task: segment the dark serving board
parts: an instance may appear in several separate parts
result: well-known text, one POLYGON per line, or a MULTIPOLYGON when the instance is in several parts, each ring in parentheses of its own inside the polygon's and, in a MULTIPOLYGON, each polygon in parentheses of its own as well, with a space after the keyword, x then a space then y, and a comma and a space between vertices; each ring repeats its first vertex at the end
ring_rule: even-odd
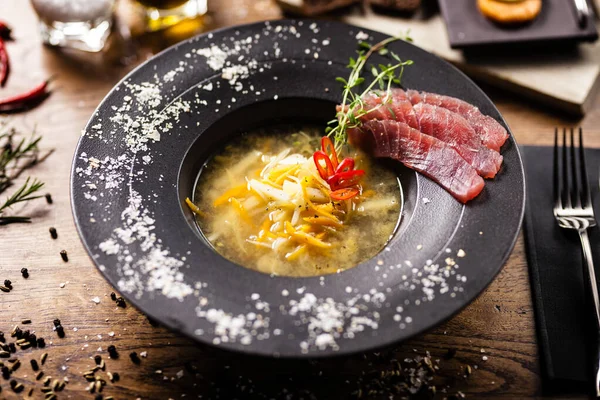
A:
POLYGON ((511 27, 495 23, 484 16, 478 9, 476 0, 439 0, 442 13, 446 23, 451 48, 486 47, 492 45, 517 45, 526 46, 534 44, 553 43, 567 44, 585 41, 596 41, 598 37, 593 12, 593 7, 589 4, 590 14, 585 28, 580 28, 577 19, 573 0, 543 0, 542 10, 536 19, 527 24, 511 27))
MULTIPOLYGON (((247 130, 276 121, 294 119, 302 124, 311 118, 323 122, 335 115, 335 104, 341 99, 341 88, 334 78, 348 75, 347 63, 362 39, 375 44, 388 36, 337 22, 284 20, 234 27, 195 37, 162 52, 133 71, 108 94, 91 118, 75 152, 71 180, 72 209, 81 239, 102 274, 132 303, 155 320, 202 343, 253 354, 284 357, 322 357, 382 347, 410 337, 444 321, 471 302, 497 275, 514 246, 523 218, 525 194, 524 174, 519 152, 512 135, 503 148, 504 164, 496 179, 487 181, 483 193, 467 205, 461 204, 434 182, 396 164, 405 195, 404 210, 398 231, 380 254, 352 269, 325 277, 297 278, 271 276, 247 269, 221 258, 203 239, 184 200, 193 193, 193 183, 202 165, 222 144, 247 130)), ((456 96, 478 106, 482 112, 507 125, 489 98, 467 77, 445 61, 402 40, 390 45, 390 50, 415 63, 404 71, 403 82, 406 87, 456 96)), ((389 61, 377 53, 372 60, 375 65, 389 61)))

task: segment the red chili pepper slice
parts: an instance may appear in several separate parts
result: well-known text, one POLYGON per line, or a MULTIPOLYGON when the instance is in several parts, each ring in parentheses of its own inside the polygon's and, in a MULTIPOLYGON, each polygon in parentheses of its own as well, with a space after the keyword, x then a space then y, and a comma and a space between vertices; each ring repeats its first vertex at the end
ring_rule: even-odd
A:
POLYGON ((321 151, 317 151, 313 154, 313 158, 317 169, 322 179, 326 180, 335 173, 334 168, 330 159, 325 152, 321 151), (324 165, 321 163, 324 162, 324 165))
POLYGON ((334 169, 336 169, 337 168, 339 163, 337 155, 334 144, 333 143, 329 137, 326 136, 322 137, 321 142, 322 151, 329 157, 334 169))
POLYGON ((353 171, 342 172, 336 173, 332 176, 327 179, 327 182, 334 191, 342 188, 346 188, 357 184, 365 173, 365 170, 351 170, 353 171))
POLYGON ((3 40, 0 37, 0 86, 4 86, 8 77, 9 69, 9 60, 8 53, 3 40))
POLYGON ((331 199, 339 201, 347 200, 352 198, 359 194, 359 190, 356 188, 343 188, 345 189, 340 189, 335 191, 330 194, 331 199))
POLYGON ((352 158, 346 158, 340 162, 334 173, 345 172, 350 171, 354 169, 355 163, 354 159, 352 158))

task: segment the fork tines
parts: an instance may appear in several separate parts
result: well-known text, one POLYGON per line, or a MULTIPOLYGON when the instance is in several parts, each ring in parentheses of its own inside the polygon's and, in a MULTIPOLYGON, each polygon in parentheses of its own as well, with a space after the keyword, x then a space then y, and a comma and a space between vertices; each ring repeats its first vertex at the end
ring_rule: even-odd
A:
POLYGON ((559 129, 555 127, 554 166, 554 190, 555 206, 561 208, 566 209, 570 208, 583 209, 587 208, 591 209, 592 205, 590 192, 587 174, 582 134, 582 128, 578 128, 579 140, 579 145, 576 152, 574 133, 574 129, 570 128, 570 135, 567 135, 567 129, 563 127, 562 138, 562 146, 559 145, 559 129), (568 149, 567 142, 568 136, 570 136, 570 145, 568 149))

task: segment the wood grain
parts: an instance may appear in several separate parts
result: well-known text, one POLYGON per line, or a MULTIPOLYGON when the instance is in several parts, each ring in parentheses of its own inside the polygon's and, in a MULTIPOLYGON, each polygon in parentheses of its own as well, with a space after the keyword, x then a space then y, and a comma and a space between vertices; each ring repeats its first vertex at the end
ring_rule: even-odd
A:
MULTIPOLYGON (((249 358, 202 346, 160 327, 153 327, 143 315, 132 307, 118 308, 108 297, 113 290, 93 266, 76 233, 69 203, 69 178, 72 156, 82 128, 101 99, 124 74, 149 54, 142 39, 136 39, 142 46, 134 63, 123 66, 123 57, 107 54, 84 57, 41 46, 34 14, 23 0, 2 0, 2 18, 14 26, 16 41, 7 44, 14 68, 7 86, 0 94, 5 95, 18 92, 51 75, 56 75, 53 95, 40 107, 27 113, 10 116, 10 122, 21 129, 30 131, 36 126, 43 136, 42 147, 56 149, 48 161, 36 167, 31 174, 46 182, 46 191, 51 192, 55 203, 49 206, 42 200, 27 206, 26 212, 36 220, 31 225, 14 225, 0 228, 0 280, 10 279, 15 289, 9 293, 0 293, 0 331, 8 332, 25 317, 33 321, 27 328, 46 338, 47 348, 19 352, 23 365, 13 376, 27 388, 21 395, 14 394, 4 379, 0 378, 1 398, 20 398, 32 387, 37 387, 33 398, 43 398, 28 362, 46 350, 50 356, 43 370, 54 379, 69 378, 69 383, 60 397, 91 398, 81 374, 94 366, 93 356, 100 353, 107 363, 107 370, 121 373, 121 380, 114 384, 109 383, 102 393, 120 399, 173 399, 182 397, 231 399, 240 398, 341 399, 351 397, 363 372, 386 368, 392 358, 402 359, 430 351, 433 359, 440 359, 441 367, 436 382, 449 393, 462 392, 471 397, 508 399, 538 397, 541 393, 540 369, 524 246, 521 235, 503 271, 480 297, 455 317, 436 328, 394 348, 379 353, 311 362, 302 362, 249 358), (52 330, 54 318, 60 318, 66 330, 66 338, 60 340, 52 330), (139 365, 132 364, 128 356, 131 351, 148 352, 139 365), (108 359, 106 347, 115 344, 121 356, 116 360, 108 359), (463 376, 466 365, 478 367, 468 379, 463 376), (58 230, 58 239, 53 241, 47 231, 51 225, 58 230), (58 254, 63 248, 69 252, 69 262, 63 262, 58 254), (22 278, 19 271, 24 266, 30 270, 30 278, 22 278), (445 359, 448 349, 456 349, 456 357, 445 359), (99 305, 91 300, 100 297, 99 305)), ((552 144, 554 126, 583 125, 588 145, 600 147, 600 106, 597 102, 591 113, 582 121, 570 120, 485 87, 501 110, 520 144, 552 144)), ((228 0, 211 3, 211 26, 225 25, 281 16, 272 1, 228 0)))

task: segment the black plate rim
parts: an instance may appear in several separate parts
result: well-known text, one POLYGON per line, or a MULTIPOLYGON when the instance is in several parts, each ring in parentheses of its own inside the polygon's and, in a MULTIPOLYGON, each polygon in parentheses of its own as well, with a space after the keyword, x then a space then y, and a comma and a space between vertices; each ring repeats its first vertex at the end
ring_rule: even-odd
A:
MULTIPOLYGON (((513 250, 522 227, 525 210, 526 196, 526 186, 522 158, 519 148, 511 132, 509 139, 512 149, 516 153, 520 175, 523 183, 521 189, 522 198, 521 207, 515 232, 508 247, 504 251, 500 262, 484 285, 470 296, 457 308, 444 318, 430 322, 401 340, 406 340, 434 327, 451 318, 470 304, 491 284, 502 269, 513 250)), ((92 114, 86 125, 86 129, 90 127, 94 115, 99 112, 107 101, 120 85, 152 61, 174 50, 181 45, 209 34, 215 34, 229 30, 249 28, 263 25, 264 21, 252 23, 237 25, 216 30, 196 36, 174 45, 164 50, 135 68, 123 77, 106 95, 92 114)), ((116 287, 116 282, 103 271, 92 255, 93 251, 84 238, 83 228, 77 216, 76 206, 74 199, 77 189, 74 185, 74 179, 77 156, 81 145, 86 138, 83 136, 79 138, 72 162, 70 182, 71 209, 79 237, 92 261, 103 277, 116 287)), ((375 344, 356 349, 333 351, 320 351, 303 354, 299 352, 293 355, 286 354, 276 355, 277 358, 292 359, 340 357, 365 351, 387 347, 392 344, 398 343, 399 339, 393 339, 388 341, 379 341, 375 344)), ((493 105, 491 99, 465 74, 453 65, 412 44, 414 51, 425 53, 433 56, 467 81, 472 84, 473 89, 493 105)), ((264 357, 270 357, 275 356, 256 350, 251 346, 241 348, 224 343, 217 348, 227 351, 237 352, 264 357)), ((168 320, 161 320, 160 323, 175 331, 183 334, 200 343, 211 345, 209 341, 185 331, 175 324, 168 320)), ((143 310, 136 305, 137 299, 127 293, 121 293, 126 299, 143 313, 153 318, 157 316, 152 310, 143 310)), ((277 23, 296 23, 300 21, 307 24, 314 22, 319 23, 324 21, 305 19, 284 19, 270 22, 277 23)), ((327 23, 346 28, 350 27, 381 35, 381 33, 360 27, 333 21, 327 23)), ((494 106, 504 126, 509 127, 504 118, 494 106)), ((451 241, 455 233, 447 241, 451 241)))

